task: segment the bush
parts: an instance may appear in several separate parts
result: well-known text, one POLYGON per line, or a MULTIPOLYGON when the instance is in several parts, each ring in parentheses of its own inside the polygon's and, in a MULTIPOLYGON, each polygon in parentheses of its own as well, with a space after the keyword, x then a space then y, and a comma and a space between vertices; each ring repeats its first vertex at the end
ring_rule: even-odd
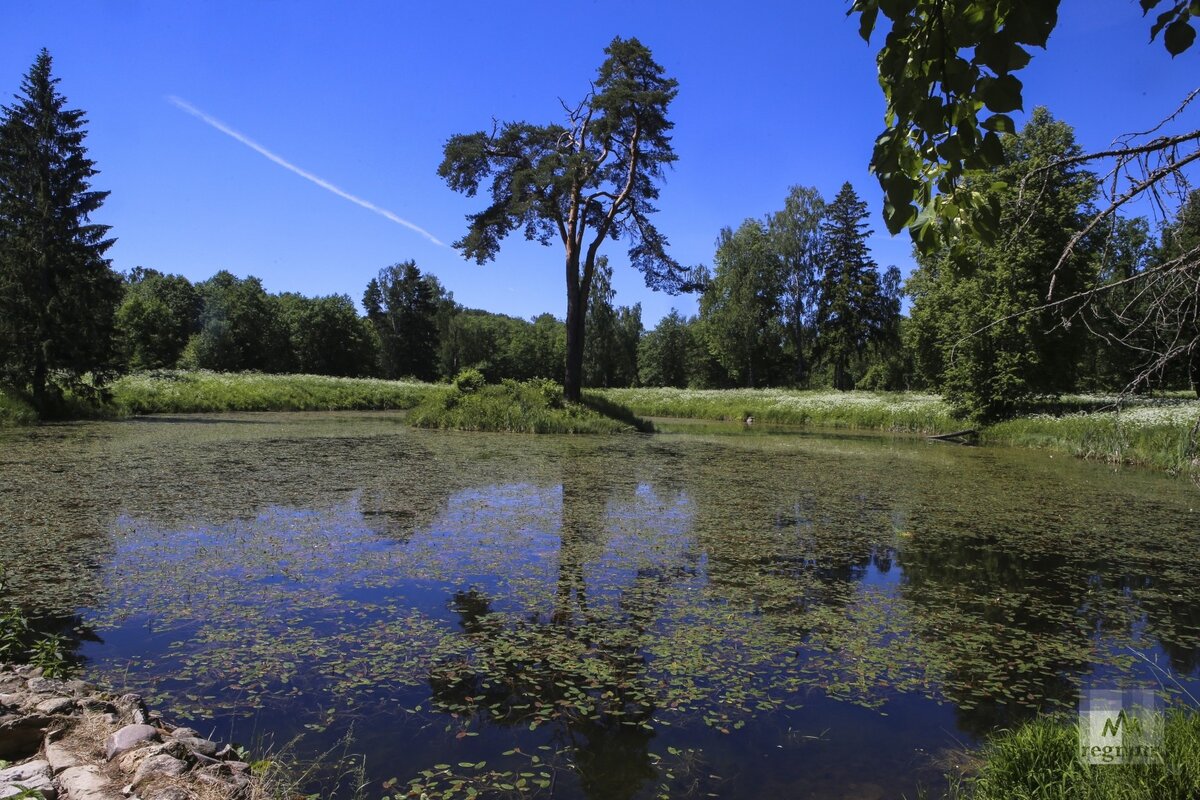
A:
POLYGON ((453 386, 459 391, 465 394, 474 392, 485 386, 487 382, 485 376, 480 370, 473 368, 465 368, 459 372, 452 382, 453 386))
POLYGON ((621 413, 608 413, 615 411, 615 404, 598 409, 588 404, 564 403, 562 387, 552 380, 537 379, 521 382, 507 379, 498 384, 485 385, 471 392, 464 392, 456 387, 443 395, 429 397, 410 413, 409 422, 418 427, 479 431, 498 431, 528 433, 616 433, 637 430, 639 426, 627 409, 620 409, 621 413))

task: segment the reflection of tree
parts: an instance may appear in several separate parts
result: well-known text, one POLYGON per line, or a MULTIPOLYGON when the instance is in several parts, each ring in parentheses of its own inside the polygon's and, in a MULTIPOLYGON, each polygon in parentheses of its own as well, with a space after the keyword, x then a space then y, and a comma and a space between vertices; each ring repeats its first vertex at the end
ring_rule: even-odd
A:
POLYGON ((457 591, 451 605, 470 644, 468 653, 438 662, 429 676, 435 700, 445 710, 474 713, 502 726, 552 725, 554 740, 574 768, 586 797, 630 798, 657 775, 647 750, 653 733, 648 722, 656 707, 656 693, 648 678, 644 653, 664 575, 648 569, 636 572, 627 586, 596 586, 602 595, 616 589, 616 602, 590 602, 587 570, 604 556, 609 506, 617 493, 612 462, 606 459, 568 459, 563 467, 560 542, 552 611, 548 620, 538 614, 522 617, 493 611, 491 599, 478 588, 457 591))
POLYGON ((1008 553, 991 542, 967 537, 927 537, 905 549, 901 562, 904 568, 903 595, 912 609, 912 634, 920 640, 921 652, 945 694, 956 703, 960 728, 981 735, 1001 726, 1010 726, 1046 708, 1074 706, 1078 691, 1070 678, 1087 670, 1091 656, 1091 627, 1076 614, 1086 604, 1087 580, 1062 557, 1008 553))

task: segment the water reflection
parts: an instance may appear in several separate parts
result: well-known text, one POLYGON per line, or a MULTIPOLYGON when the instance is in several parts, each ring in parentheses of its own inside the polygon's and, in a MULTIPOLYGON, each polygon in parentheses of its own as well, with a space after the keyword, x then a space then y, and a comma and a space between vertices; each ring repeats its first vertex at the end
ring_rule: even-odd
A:
POLYGON ((1154 678, 1133 649, 1194 680, 1200 660, 1200 590, 1193 577, 1200 537, 1194 492, 1162 478, 992 451, 966 451, 887 439, 701 435, 570 439, 411 432, 384 418, 283 416, 268 424, 85 426, 60 439, 17 441, 4 458, 42 472, 0 489, 0 523, 14 534, 17 578, 43 610, 67 607, 104 640, 81 645, 92 675, 149 694, 181 714, 246 742, 246 730, 307 731, 314 754, 353 725, 375 780, 417 780, 420 785, 535 788, 550 780, 556 797, 621 798, 678 795, 846 797, 878 790, 912 795, 918 778, 937 772, 928 754, 1046 708, 1073 705, 1080 686, 1154 678), (42 567, 38 558, 67 539, 85 564, 81 592, 63 591, 62 564, 42 567), (72 479, 45 477, 66 463, 72 479))

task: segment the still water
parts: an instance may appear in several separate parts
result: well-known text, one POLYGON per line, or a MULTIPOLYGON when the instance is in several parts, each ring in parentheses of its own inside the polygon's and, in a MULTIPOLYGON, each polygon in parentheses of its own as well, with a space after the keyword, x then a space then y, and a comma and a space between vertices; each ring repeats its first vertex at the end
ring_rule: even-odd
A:
MULTIPOLYGON (((943 773, 987 732, 1045 710, 1074 709, 1081 689, 1152 685, 1169 697, 1200 684, 1200 490, 1185 481, 1026 451, 965 448, 906 438, 668 424, 666 433, 612 437, 513 436, 411 430, 394 413, 173 416, 0 432, 0 563, 7 593, 72 637, 86 677, 121 691, 138 691, 177 720, 218 738, 286 751, 300 761, 334 749, 366 760, 367 797, 430 793, 603 798, 703 797, 868 800, 944 789, 943 773)), ((310 788, 327 796, 351 796, 333 768, 310 788)))

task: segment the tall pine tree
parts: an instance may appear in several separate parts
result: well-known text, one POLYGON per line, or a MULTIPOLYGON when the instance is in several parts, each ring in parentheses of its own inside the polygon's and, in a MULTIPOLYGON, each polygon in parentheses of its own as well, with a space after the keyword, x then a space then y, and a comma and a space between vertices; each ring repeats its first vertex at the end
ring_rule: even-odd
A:
POLYGON ((888 324, 882 316, 894 310, 880 300, 879 273, 865 241, 871 232, 866 226, 867 206, 847 181, 826 210, 826 217, 822 226, 825 247, 818 282, 814 313, 817 332, 816 352, 819 360, 830 368, 834 387, 840 390, 853 389, 855 381, 851 371, 852 363, 863 354, 874 336, 888 324))
POLYGON ((28 391, 39 414, 49 409, 51 387, 60 381, 81 389, 83 374, 91 372, 99 382, 115 364, 113 337, 114 314, 122 293, 120 279, 103 256, 114 240, 107 238, 108 226, 90 223, 90 216, 99 209, 108 193, 91 190, 90 179, 98 173, 83 144, 86 133, 84 111, 66 109, 66 100, 57 90, 49 53, 43 50, 24 79, 15 103, 0 113, 0 368, 6 381, 20 391, 28 391))

